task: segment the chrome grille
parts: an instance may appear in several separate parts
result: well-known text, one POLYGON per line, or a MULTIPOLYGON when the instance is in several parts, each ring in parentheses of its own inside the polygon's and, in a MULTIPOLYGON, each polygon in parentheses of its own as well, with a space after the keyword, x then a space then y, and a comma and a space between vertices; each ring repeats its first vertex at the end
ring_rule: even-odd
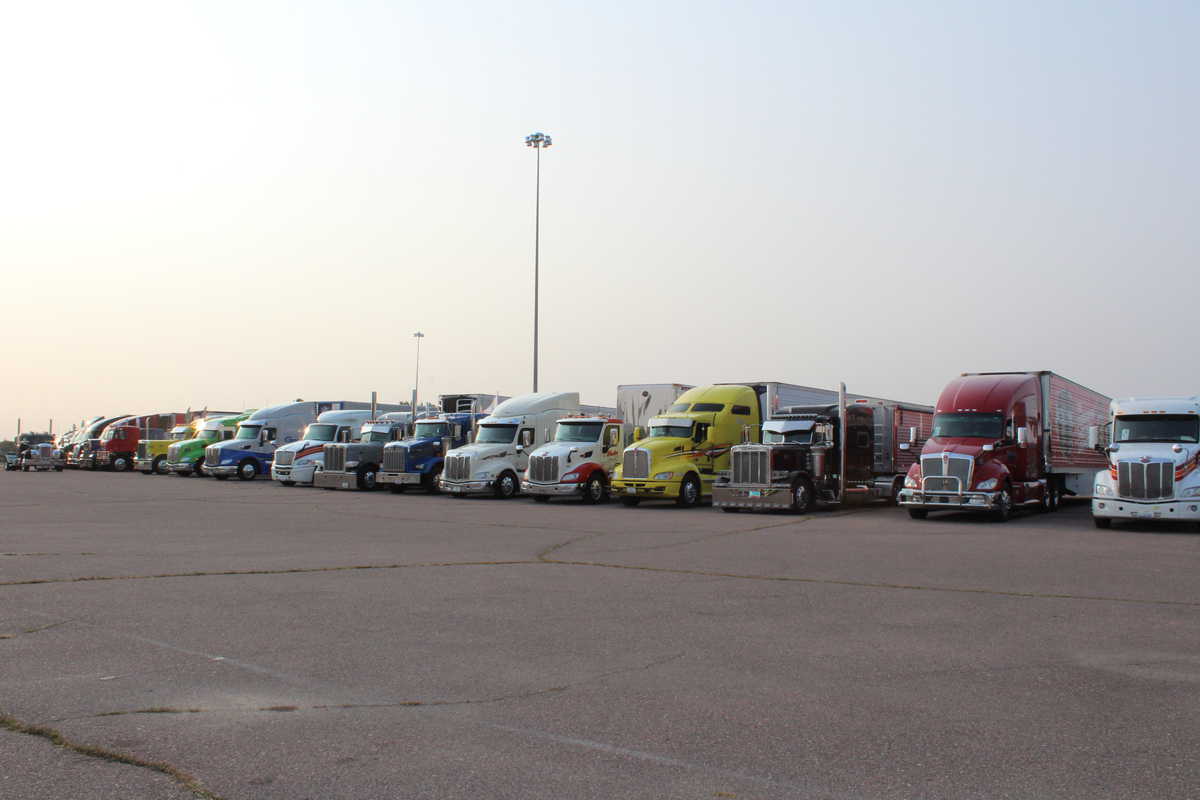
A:
POLYGON ((401 473, 406 472, 406 448, 397 446, 393 447, 385 447, 383 451, 382 464, 383 471, 401 473))
POLYGON ((447 480, 467 480, 470 476, 470 457, 466 455, 451 455, 446 457, 444 465, 444 475, 447 480))
POLYGON ((531 456, 529 463, 529 479, 534 482, 549 483, 557 482, 559 475, 559 460, 557 456, 549 455, 531 456))
POLYGON ((205 449, 204 462, 206 466, 218 466, 220 463, 220 457, 221 447, 215 446, 210 446, 205 449))
POLYGON ((295 457, 295 451, 289 450, 277 450, 274 456, 274 464, 277 466, 288 466, 293 464, 295 457))
POLYGON ((1139 460, 1120 460, 1118 464, 1118 496, 1134 499, 1161 499, 1174 497, 1174 476, 1175 466, 1173 462, 1157 460, 1144 463, 1139 460))
POLYGON ((138 446, 137 453, 137 458, 142 459, 146 459, 148 456, 148 443, 145 441, 141 441, 138 446))
POLYGON ((167 454, 167 459, 168 463, 177 463, 178 461, 180 446, 177 444, 173 444, 168 447, 167 454))
POLYGON ((927 478, 955 478, 959 480, 925 481, 925 488, 934 491, 968 491, 971 487, 971 480, 973 469, 974 459, 968 456, 949 454, 947 471, 943 472, 943 454, 928 455, 921 458, 922 477, 927 478))
POLYGON ((323 470, 341 472, 345 471, 346 457, 347 451, 345 445, 334 443, 324 445, 323 452, 323 470))
POLYGON ((764 485, 770 483, 770 450, 766 448, 735 447, 732 451, 732 481, 736 484, 749 484, 764 485))
POLYGON ((649 479, 650 461, 649 451, 641 448, 635 448, 625 451, 623 459, 623 478, 630 479, 649 479))

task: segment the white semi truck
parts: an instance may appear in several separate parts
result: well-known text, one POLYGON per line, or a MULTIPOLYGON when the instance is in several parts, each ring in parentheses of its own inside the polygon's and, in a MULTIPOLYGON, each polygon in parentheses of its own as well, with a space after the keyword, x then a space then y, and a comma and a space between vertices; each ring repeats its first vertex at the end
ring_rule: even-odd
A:
POLYGON ((1095 473, 1091 510, 1096 528, 1110 528, 1114 520, 1181 521, 1200 526, 1200 396, 1184 397, 1136 397, 1112 400, 1107 437, 1099 427, 1089 429, 1089 444, 1107 454, 1110 466, 1095 473))
MULTIPOLYGON (((323 467, 325 445, 329 443, 348 443, 358 440, 364 424, 375 417, 369 406, 365 409, 325 411, 314 422, 307 426, 301 439, 281 446, 276 449, 271 468, 271 477, 284 486, 313 485, 315 473, 323 467)), ((378 405, 375 413, 399 411, 400 406, 378 405)))
POLYGON ((549 439, 552 428, 559 419, 582 413, 613 417, 615 408, 580 405, 578 392, 540 392, 519 396, 500 403, 488 417, 479 422, 473 443, 447 452, 438 485, 442 491, 452 495, 491 494, 499 498, 510 498, 520 493, 522 473, 526 470, 530 453, 549 439))
POLYGON ((682 384, 653 384, 622 385, 617 387, 617 416, 583 414, 557 419, 554 438, 531 453, 521 488, 539 502, 546 502, 553 497, 578 497, 589 504, 607 501, 609 494, 609 481, 614 468, 620 461, 623 449, 634 440, 636 430, 646 425, 650 419, 666 411, 681 394, 692 387, 682 384))

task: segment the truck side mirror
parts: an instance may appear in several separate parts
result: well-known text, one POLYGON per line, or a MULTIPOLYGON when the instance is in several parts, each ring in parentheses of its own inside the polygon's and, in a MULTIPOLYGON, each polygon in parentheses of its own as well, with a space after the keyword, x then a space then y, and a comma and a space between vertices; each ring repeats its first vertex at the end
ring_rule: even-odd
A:
POLYGON ((908 433, 908 444, 911 446, 916 444, 917 440, 917 436, 918 432, 916 427, 910 427, 908 433))
POLYGON ((1087 431, 1088 439, 1088 448, 1094 450, 1100 450, 1099 433, 1099 426, 1089 426, 1087 431))
POLYGON ((1028 443, 1029 438, 1028 434, 1029 432, 1027 427, 1023 426, 1017 429, 1017 443, 1019 447, 1026 447, 1028 443))
POLYGON ((634 442, 645 438, 645 433, 644 429, 640 426, 636 426, 634 429, 633 436, 634 442))

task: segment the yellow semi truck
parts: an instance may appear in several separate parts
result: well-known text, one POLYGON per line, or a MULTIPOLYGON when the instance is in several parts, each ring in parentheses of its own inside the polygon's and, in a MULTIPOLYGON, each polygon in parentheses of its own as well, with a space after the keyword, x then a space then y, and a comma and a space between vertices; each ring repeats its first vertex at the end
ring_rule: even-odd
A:
POLYGON ((761 422, 781 407, 837 401, 838 391, 773 382, 758 382, 742 384, 715 384, 696 387, 682 394, 668 410, 648 422, 649 431, 639 432, 639 438, 623 451, 621 463, 615 470, 611 483, 611 493, 627 506, 634 506, 646 499, 669 499, 684 507, 694 506, 712 496, 712 486, 721 471, 729 469, 730 448, 743 441, 760 442, 761 422))

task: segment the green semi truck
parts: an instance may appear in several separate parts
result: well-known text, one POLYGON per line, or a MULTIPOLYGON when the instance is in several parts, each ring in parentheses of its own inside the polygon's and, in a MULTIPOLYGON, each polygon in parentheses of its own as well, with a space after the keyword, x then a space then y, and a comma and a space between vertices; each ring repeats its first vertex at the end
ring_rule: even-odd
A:
POLYGON ((184 477, 192 475, 199 477, 204 475, 203 467, 205 448, 210 445, 233 437, 239 423, 247 419, 255 409, 251 409, 239 414, 230 416, 206 418, 198 421, 195 437, 173 443, 167 448, 166 465, 168 470, 184 477))

